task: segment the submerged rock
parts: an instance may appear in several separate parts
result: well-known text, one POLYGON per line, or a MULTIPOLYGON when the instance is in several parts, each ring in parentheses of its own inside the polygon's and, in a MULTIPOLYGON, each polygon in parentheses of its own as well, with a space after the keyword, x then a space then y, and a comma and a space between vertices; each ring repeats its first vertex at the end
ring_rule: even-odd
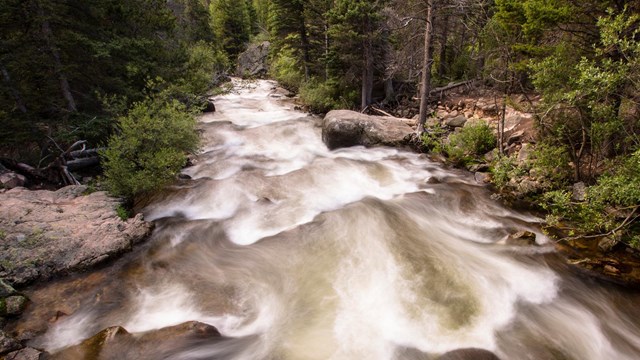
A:
POLYGON ((411 126, 407 125, 402 119, 393 117, 371 116, 348 110, 334 110, 327 113, 322 124, 322 138, 326 145, 331 149, 361 145, 369 147, 378 145, 395 146, 403 145, 406 137, 414 132, 411 126))
POLYGON ((88 268, 127 250, 147 236, 150 232, 152 225, 144 220, 140 214, 133 218, 123 222, 115 212, 119 201, 103 192, 97 192, 83 196, 86 186, 69 186, 56 191, 39 190, 34 192, 23 188, 17 188, 0 194, 0 276, 15 286, 33 281, 88 268))
POLYGON ((7 360, 40 360, 42 355, 44 353, 31 347, 27 347, 22 349, 9 353, 2 359, 7 360))
POLYGON ((194 345, 200 341, 208 343, 221 337, 217 329, 210 325, 194 321, 190 321, 178 325, 133 335, 120 326, 106 328, 90 338, 77 345, 72 346, 52 355, 52 359, 161 359, 194 345))
POLYGON ((437 360, 500 360, 496 355, 491 352, 487 350, 476 348, 465 348, 463 349, 459 349, 452 351, 448 352, 437 358, 437 360))
POLYGON ((16 340, 3 331, 1 329, 0 332, 0 356, 1 356, 8 353, 22 348, 22 345, 16 340))

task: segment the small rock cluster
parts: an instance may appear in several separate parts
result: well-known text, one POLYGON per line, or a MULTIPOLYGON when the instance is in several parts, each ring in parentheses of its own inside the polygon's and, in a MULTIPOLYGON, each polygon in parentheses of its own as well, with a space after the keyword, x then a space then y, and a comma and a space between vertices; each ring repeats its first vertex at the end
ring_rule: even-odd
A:
POLYGON ((8 360, 19 359, 24 360, 39 359, 41 352, 35 349, 26 347, 19 340, 2 330, 7 320, 21 315, 27 305, 29 300, 24 296, 16 291, 13 287, 6 282, 0 279, 0 358, 8 360))

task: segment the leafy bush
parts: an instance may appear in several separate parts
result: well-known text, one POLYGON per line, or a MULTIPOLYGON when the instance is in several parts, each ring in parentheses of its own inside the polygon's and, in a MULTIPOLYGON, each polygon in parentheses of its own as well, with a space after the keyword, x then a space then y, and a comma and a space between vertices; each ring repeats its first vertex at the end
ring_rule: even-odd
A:
POLYGON ((185 106, 177 101, 157 98, 143 101, 134 105, 127 115, 119 118, 118 123, 120 131, 109 139, 108 148, 102 154, 107 187, 114 195, 129 197, 156 189, 171 181, 186 162, 186 153, 196 151, 198 144, 198 136, 195 128, 196 124, 195 117, 187 111, 185 106))
POLYGON ((284 87, 293 91, 298 91, 304 81, 304 75, 301 71, 301 67, 292 51, 287 48, 285 48, 274 56, 271 66, 271 73, 275 80, 276 80, 284 87))
POLYGON ((597 184, 588 189, 586 202, 576 202, 571 199, 571 192, 562 190, 552 191, 545 194, 540 205, 551 213, 549 219, 558 221, 563 220, 571 221, 581 231, 589 233, 602 232, 612 232, 617 229, 617 235, 623 235, 632 246, 639 245, 640 235, 632 227, 635 220, 635 213, 640 205, 640 178, 638 174, 640 170, 640 150, 634 153, 613 171, 600 177, 597 184))
POLYGON ((463 127, 460 132, 452 134, 449 138, 449 142, 444 149, 449 158, 455 162, 463 164, 469 163, 477 157, 484 154, 496 147, 496 139, 490 127, 484 123, 479 123, 463 127))
POLYGON ((116 213, 119 218, 123 221, 125 221, 131 217, 131 211, 126 208, 121 204, 118 204, 116 208, 116 213))
POLYGON ((545 178, 551 182, 555 188, 566 185, 572 175, 568 166, 570 159, 566 146, 560 146, 544 143, 537 144, 537 145, 532 153, 530 167, 534 169, 539 176, 545 178))
POLYGON ((422 142, 426 149, 432 152, 437 153, 442 153, 444 150, 444 146, 443 139, 446 133, 446 130, 440 127, 427 127, 421 137, 422 142))
POLYGON ((325 113, 331 110, 339 108, 349 108, 356 101, 358 94, 348 89, 343 89, 338 82, 331 80, 322 82, 312 78, 311 80, 302 84, 299 90, 301 100, 310 107, 311 111, 318 113, 325 113))
POLYGON ((495 186, 499 189, 503 189, 507 187, 511 179, 516 178, 522 176, 526 173, 526 169, 519 166, 514 158, 510 156, 497 156, 491 164, 490 169, 492 176, 492 181, 495 186))

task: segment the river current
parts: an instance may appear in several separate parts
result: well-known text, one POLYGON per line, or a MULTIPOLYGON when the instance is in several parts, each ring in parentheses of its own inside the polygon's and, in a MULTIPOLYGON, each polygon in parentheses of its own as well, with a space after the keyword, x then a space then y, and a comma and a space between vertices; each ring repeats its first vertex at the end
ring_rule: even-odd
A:
POLYGON ((434 359, 448 351, 470 347, 490 350, 502 359, 632 360, 640 358, 640 313, 637 294, 573 275, 563 264, 549 239, 541 233, 537 217, 508 209, 490 198, 490 193, 469 174, 445 168, 422 155, 397 149, 353 147, 329 151, 321 139, 320 119, 294 110, 292 103, 282 100, 271 81, 242 82, 234 79, 235 91, 215 98, 217 112, 201 117, 203 148, 194 165, 183 171, 192 178, 171 186, 142 209, 146 219, 156 221, 156 229, 148 243, 100 278, 100 286, 86 287, 70 315, 51 323, 47 332, 34 342, 52 353, 85 340, 106 327, 118 325, 135 334, 195 320, 215 326, 224 337, 144 352, 137 358, 197 359, 434 359), (506 241, 508 235, 523 229, 536 234, 536 245, 519 245, 506 241))

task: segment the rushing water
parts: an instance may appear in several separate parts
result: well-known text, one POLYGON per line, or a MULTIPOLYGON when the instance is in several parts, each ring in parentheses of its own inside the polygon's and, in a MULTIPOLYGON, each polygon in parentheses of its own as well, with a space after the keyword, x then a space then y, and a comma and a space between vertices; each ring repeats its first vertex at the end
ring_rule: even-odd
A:
POLYGON ((421 155, 390 148, 351 148, 329 151, 320 138, 319 119, 299 112, 273 95, 273 82, 242 83, 238 91, 216 98, 217 112, 201 118, 205 146, 195 165, 183 171, 194 179, 174 186, 144 209, 145 218, 156 221, 157 227, 149 244, 99 281, 101 285, 86 291, 73 313, 53 323, 35 343, 53 352, 86 339, 108 326, 120 325, 134 334, 195 320, 216 326, 224 338, 199 341, 140 354, 137 358, 200 359, 432 359, 450 350, 473 347, 487 349, 504 359, 640 359, 640 312, 636 308, 637 295, 577 278, 561 265, 548 238, 540 233, 536 217, 508 210, 489 198, 489 193, 465 173, 445 169, 421 155), (505 241, 508 234, 524 229, 536 233, 536 245, 516 246, 505 241))

